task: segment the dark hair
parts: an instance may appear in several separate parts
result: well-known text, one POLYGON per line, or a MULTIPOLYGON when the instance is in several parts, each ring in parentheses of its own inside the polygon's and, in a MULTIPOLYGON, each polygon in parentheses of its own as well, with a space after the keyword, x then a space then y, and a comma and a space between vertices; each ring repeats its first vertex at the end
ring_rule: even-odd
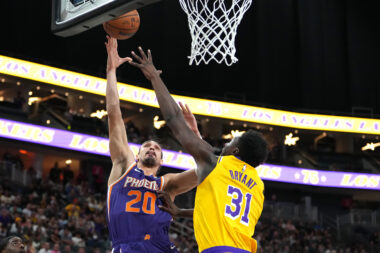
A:
POLYGON ((250 129, 241 136, 239 137, 237 145, 239 149, 239 155, 242 160, 247 163, 254 167, 256 167, 261 164, 267 159, 268 153, 268 145, 262 133, 255 131, 250 129))
POLYGON ((5 238, 3 238, 0 242, 0 253, 4 250, 5 250, 9 242, 12 238, 17 237, 15 236, 9 236, 5 238))

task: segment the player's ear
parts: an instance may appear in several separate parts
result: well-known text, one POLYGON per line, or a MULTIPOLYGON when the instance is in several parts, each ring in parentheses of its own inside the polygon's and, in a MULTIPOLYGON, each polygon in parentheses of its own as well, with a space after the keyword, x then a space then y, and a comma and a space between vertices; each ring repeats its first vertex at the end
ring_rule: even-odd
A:
POLYGON ((236 156, 239 155, 239 148, 235 146, 232 151, 232 154, 236 156))

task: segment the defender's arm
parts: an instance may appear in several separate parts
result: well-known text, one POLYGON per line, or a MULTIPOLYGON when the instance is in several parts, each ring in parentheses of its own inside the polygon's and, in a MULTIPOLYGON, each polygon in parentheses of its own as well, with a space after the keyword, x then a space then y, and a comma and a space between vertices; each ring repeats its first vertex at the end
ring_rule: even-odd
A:
POLYGON ((149 81, 150 80, 155 91, 160 108, 164 118, 176 138, 186 150, 188 152, 193 156, 198 166, 197 172, 198 180, 198 184, 202 182, 207 175, 212 171, 215 166, 217 160, 213 153, 212 147, 208 143, 197 137, 191 129, 187 125, 180 109, 177 104, 171 96, 165 85, 160 77, 160 72, 154 67, 150 50, 148 50, 148 57, 140 47, 139 49, 141 57, 132 52, 133 57, 140 63, 130 62, 130 64, 140 69, 149 81))

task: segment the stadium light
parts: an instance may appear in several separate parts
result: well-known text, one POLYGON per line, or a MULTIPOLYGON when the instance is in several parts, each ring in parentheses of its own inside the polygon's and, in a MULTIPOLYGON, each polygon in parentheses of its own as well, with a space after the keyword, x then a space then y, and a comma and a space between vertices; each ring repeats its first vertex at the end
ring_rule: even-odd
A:
POLYGON ((159 129, 165 125, 165 121, 163 120, 159 121, 158 118, 159 120, 159 116, 155 116, 153 119, 153 123, 154 127, 158 130, 159 129))
POLYGON ((289 134, 285 136, 284 144, 289 146, 293 146, 297 144, 295 143, 301 138, 297 137, 293 137, 293 133, 289 133, 289 134))
POLYGON ((370 150, 374 151, 376 148, 380 146, 380 142, 376 143, 370 142, 372 143, 368 143, 360 149, 363 151, 370 150))
POLYGON ((245 133, 247 131, 231 130, 231 132, 229 134, 223 135, 222 136, 223 139, 231 139, 235 137, 238 137, 245 133))
POLYGON ((37 97, 29 97, 28 100, 28 105, 30 106, 35 102, 40 101, 41 98, 37 97))
POLYGON ((101 119, 108 114, 107 111, 106 111, 102 109, 103 110, 97 110, 97 111, 90 114, 90 117, 96 117, 100 119, 101 119))

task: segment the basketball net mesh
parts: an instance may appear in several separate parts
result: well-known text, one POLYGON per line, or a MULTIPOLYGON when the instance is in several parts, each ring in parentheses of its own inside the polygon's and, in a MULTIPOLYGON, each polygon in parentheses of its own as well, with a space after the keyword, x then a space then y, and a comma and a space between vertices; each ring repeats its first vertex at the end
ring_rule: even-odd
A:
POLYGON ((224 61, 226 65, 230 66, 239 60, 235 57, 236 50, 235 47, 235 39, 238 25, 239 25, 245 13, 251 5, 252 0, 179 0, 182 8, 188 16, 188 23, 192 39, 191 48, 191 52, 189 64, 190 66, 194 61, 197 66, 202 62, 206 64, 213 60, 220 64, 224 61), (229 7, 225 6, 227 1, 229 7))

